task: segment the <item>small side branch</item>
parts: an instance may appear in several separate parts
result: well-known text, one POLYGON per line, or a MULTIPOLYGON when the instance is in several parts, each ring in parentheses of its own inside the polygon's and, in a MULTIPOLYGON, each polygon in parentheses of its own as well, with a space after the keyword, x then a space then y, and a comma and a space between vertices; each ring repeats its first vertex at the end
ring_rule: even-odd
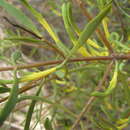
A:
MULTIPOLYGON (((78 116, 72 127, 72 130, 75 130, 76 127, 79 123, 84 114, 88 112, 90 109, 92 104, 96 98, 97 97, 94 96, 90 97, 90 98, 86 103, 84 107, 78 116)), ((102 86, 103 84, 106 80, 111 70, 113 63, 113 61, 111 61, 111 62, 108 66, 106 70, 102 79, 101 81, 100 79, 100 81, 97 88, 96 87, 96 91, 98 91, 102 89, 102 86)))

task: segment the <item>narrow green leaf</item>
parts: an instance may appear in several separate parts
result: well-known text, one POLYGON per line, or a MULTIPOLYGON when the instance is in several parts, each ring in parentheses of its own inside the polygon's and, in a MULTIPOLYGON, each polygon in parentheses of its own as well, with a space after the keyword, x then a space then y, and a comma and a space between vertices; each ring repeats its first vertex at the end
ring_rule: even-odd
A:
MULTIPOLYGON (((75 22, 71 23, 70 20, 71 22, 70 18, 71 10, 71 6, 69 2, 68 3, 64 3, 62 7, 62 14, 64 22, 65 27, 71 41, 72 41, 73 45, 76 45, 77 39, 75 34, 74 29, 72 25, 74 24, 74 28, 75 26, 77 31, 78 27, 73 23, 75 22)), ((79 52, 80 53, 84 56, 91 56, 83 46, 82 48, 81 48, 78 50, 79 52)))
POLYGON ((69 15, 68 10, 68 3, 64 3, 62 7, 62 14, 64 22, 65 27, 70 39, 75 46, 77 40, 74 34, 73 30, 70 26, 68 16, 69 15))
POLYGON ((12 5, 8 3, 4 0, 0 0, 0 6, 1 6, 12 16, 23 25, 29 29, 34 32, 39 36, 41 36, 41 35, 33 23, 31 19, 24 14, 21 10, 12 5))
POLYGON ((53 39, 58 47, 58 48, 62 50, 62 53, 63 51, 65 55, 68 55, 69 51, 67 47, 61 42, 59 38, 55 32, 55 30, 54 32, 50 24, 48 24, 48 23, 44 17, 41 15, 43 14, 41 14, 37 11, 25 0, 20 0, 29 10, 34 16, 37 20, 49 34, 53 39))
POLYGON ((10 88, 5 87, 1 86, 0 87, 0 93, 5 93, 10 91, 10 88))
MULTIPOLYGON (((29 130, 32 117, 35 106, 35 105, 37 101, 36 100, 32 100, 31 104, 30 105, 29 109, 27 113, 26 122, 25 123, 24 130, 29 130)), ((37 96, 40 94, 44 81, 40 84, 40 85, 36 93, 36 97, 37 96)))
POLYGON ((96 91, 91 94, 92 96, 96 96, 103 97, 108 95, 112 93, 115 88, 117 83, 118 69, 118 62, 116 62, 114 73, 111 81, 110 82, 109 86, 106 90, 105 92, 100 92, 96 91))
POLYGON ((38 43, 42 42, 42 40, 38 40, 30 37, 25 37, 19 36, 21 37, 12 37, 4 38, 4 40, 18 41, 25 42, 29 42, 38 43))
POLYGON ((18 80, 16 76, 16 69, 14 73, 15 73, 14 76, 15 74, 14 78, 15 80, 14 81, 14 85, 11 90, 10 95, 7 102, 6 103, 2 109, 1 108, 0 115, 0 127, 8 117, 14 108, 17 102, 18 92, 19 88, 18 90, 18 80))
POLYGON ((63 63, 62 65, 64 65, 73 54, 81 47, 82 47, 89 38, 93 33, 99 25, 104 17, 107 15, 111 8, 111 4, 107 4, 109 5, 107 6, 93 19, 85 26, 83 30, 79 36, 79 38, 76 44, 72 49, 70 53, 63 63))
POLYGON ((107 15, 110 10, 111 6, 111 4, 110 4, 102 10, 97 16, 86 25, 80 35, 77 43, 76 46, 73 47, 71 51, 72 54, 76 52, 78 48, 79 48, 84 45, 84 44, 93 33, 99 25, 104 17, 107 15))
POLYGON ((47 99, 42 98, 44 97, 34 96, 23 96, 19 98, 18 101, 19 102, 25 100, 30 100, 28 99, 36 101, 40 101, 50 104, 55 104, 53 102, 47 99))

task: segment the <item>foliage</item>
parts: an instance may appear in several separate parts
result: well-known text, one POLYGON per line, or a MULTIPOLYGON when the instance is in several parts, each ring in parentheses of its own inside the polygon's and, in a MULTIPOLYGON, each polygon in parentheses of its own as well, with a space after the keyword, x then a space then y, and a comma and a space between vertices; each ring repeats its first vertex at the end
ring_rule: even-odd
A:
POLYGON ((8 92, 8 96, 0 98, 0 103, 4 102, 0 109, 0 125, 2 126, 16 107, 16 105, 25 100, 29 100, 33 101, 29 105, 29 109, 25 118, 25 122, 23 125, 25 130, 34 129, 39 122, 42 125, 48 130, 55 129, 61 129, 65 130, 74 129, 80 129, 84 130, 89 129, 120 130, 129 126, 129 117, 130 111, 129 107, 130 103, 129 73, 130 45, 129 12, 130 10, 128 6, 130 2, 126 0, 125 1, 109 0, 75 0, 77 1, 61 0, 60 2, 54 1, 47 1, 47 7, 52 11, 47 13, 49 14, 42 13, 35 8, 26 0, 17 1, 21 7, 31 13, 28 15, 20 9, 15 4, 11 4, 4 0, 0 0, 0 6, 12 17, 18 22, 16 23, 12 22, 10 19, 4 16, 5 21, 9 24, 11 24, 14 30, 10 29, 5 29, 6 37, 0 40, 0 59, 10 65, 10 67, 0 67, 0 71, 6 71, 10 70, 14 71, 14 77, 10 78, 10 80, 0 79, 0 96, 8 92), (31 48, 29 52, 27 49, 27 57, 36 61, 36 63, 27 64, 23 57, 25 54, 23 50, 24 45, 27 48, 31 48), (51 118, 45 117, 42 116, 43 107, 36 109, 38 104, 47 104, 47 109, 51 118), (50 95, 47 99, 43 93, 46 89, 42 86, 50 85, 50 95), (30 121, 34 122, 33 117, 37 120, 31 128, 30 121), (33 90, 34 87, 33 96, 25 91, 33 90), (55 25, 56 19, 58 19, 58 23, 55 25), (48 18, 52 17, 52 21, 48 18), (28 70, 25 73, 24 69, 28 70), (46 67, 51 65, 51 67, 46 67))

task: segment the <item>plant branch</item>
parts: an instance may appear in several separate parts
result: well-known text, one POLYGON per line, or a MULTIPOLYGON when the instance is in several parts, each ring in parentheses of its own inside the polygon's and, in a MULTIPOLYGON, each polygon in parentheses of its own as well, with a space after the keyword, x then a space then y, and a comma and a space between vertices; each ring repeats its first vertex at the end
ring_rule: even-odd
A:
POLYGON ((39 39, 41 39, 43 38, 39 36, 35 33, 29 30, 24 27, 23 27, 20 25, 14 23, 7 18, 8 17, 3 16, 4 19, 11 25, 24 31, 27 32, 33 36, 39 39))
MULTIPOLYGON (((97 97, 94 96, 90 97, 90 98, 86 103, 84 107, 80 113, 77 117, 77 118, 72 127, 72 130, 74 130, 79 123, 84 114, 88 112, 90 110, 91 106, 91 105, 94 101, 96 98, 97 97)), ((111 70, 113 63, 113 61, 111 61, 111 62, 108 66, 106 70, 102 79, 101 81, 100 79, 100 81, 97 88, 96 87, 96 91, 98 91, 102 89, 102 86, 103 84, 106 80, 111 70)))
MULTIPOLYGON (((35 33, 29 30, 29 29, 27 29, 24 27, 23 26, 16 24, 9 20, 7 17, 4 16, 3 18, 5 19, 8 23, 15 27, 20 29, 32 35, 33 36, 42 41, 41 42, 46 42, 56 52, 59 53, 59 55, 61 55, 63 58, 65 58, 64 54, 57 48, 51 43, 47 40, 45 38, 39 36, 35 33)), ((33 43, 34 44, 34 43, 33 43)), ((37 45, 37 44, 36 44, 37 45)), ((38 47, 38 46, 37 47, 38 47)))
MULTIPOLYGON (((118 54, 120 55, 116 54, 118 55, 108 56, 96 56, 92 57, 80 58, 76 58, 68 60, 68 63, 79 62, 87 61, 85 62, 94 61, 102 61, 100 60, 104 61, 117 59, 115 60, 126 60, 130 59, 130 54, 125 54, 127 55, 123 54, 122 55, 118 54)), ((32 63, 24 65, 18 65, 16 66, 18 70, 23 69, 27 69, 36 67, 45 66, 58 64, 63 62, 63 60, 52 60, 54 61, 49 61, 34 63, 32 63)), ((5 71, 14 70, 15 67, 13 66, 9 66, 11 67, 0 67, 0 71, 5 71)))
MULTIPOLYGON (((20 94, 25 92, 37 86, 39 83, 38 81, 42 79, 37 79, 39 80, 35 80, 33 81, 28 83, 22 87, 20 88, 19 93, 20 94)), ((9 96, 7 96, 5 97, 1 99, 0 98, 0 103, 1 103, 7 100, 9 96)), ((52 80, 56 78, 56 76, 53 76, 46 81, 48 81, 52 80)))

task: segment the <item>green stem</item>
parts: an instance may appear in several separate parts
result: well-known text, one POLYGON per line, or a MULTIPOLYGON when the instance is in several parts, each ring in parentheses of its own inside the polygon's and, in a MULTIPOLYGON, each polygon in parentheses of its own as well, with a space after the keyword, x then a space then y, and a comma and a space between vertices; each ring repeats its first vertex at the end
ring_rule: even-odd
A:
MULTIPOLYGON (((31 104, 30 105, 29 109, 27 113, 26 122, 25 123, 24 130, 29 130, 30 125, 32 117, 32 116, 36 102, 36 100, 32 100, 31 104)), ((44 81, 40 84, 38 91, 36 92, 36 96, 38 96, 41 91, 44 81)))
POLYGON ((14 85, 11 90, 10 95, 7 102, 6 103, 0 112, 0 127, 8 117, 12 111, 15 106, 17 102, 18 90, 19 92, 18 85, 18 80, 16 76, 16 69, 14 72, 14 82, 13 80, 14 85))

